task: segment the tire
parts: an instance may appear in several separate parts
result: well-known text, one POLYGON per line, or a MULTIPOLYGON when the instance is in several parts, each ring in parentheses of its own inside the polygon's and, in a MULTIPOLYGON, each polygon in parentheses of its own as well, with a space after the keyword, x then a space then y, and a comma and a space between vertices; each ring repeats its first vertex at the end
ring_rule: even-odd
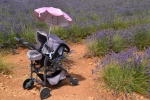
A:
POLYGON ((43 87, 40 91, 40 97, 41 99, 45 99, 49 97, 50 95, 50 89, 46 87, 43 87))
POLYGON ((23 88, 26 89, 32 89, 34 84, 34 82, 30 79, 26 79, 23 83, 23 88))
POLYGON ((70 81, 73 86, 77 86, 78 84, 78 79, 74 78, 72 79, 70 79, 70 81))

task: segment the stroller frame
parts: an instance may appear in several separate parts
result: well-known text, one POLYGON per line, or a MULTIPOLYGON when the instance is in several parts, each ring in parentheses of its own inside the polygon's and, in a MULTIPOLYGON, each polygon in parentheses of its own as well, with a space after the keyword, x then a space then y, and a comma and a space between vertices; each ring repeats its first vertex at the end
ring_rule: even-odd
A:
POLYGON ((54 55, 48 54, 43 54, 41 51, 41 46, 40 49, 37 49, 34 45, 29 43, 25 41, 23 40, 25 39, 20 39, 16 37, 14 37, 18 42, 22 44, 30 50, 36 50, 42 54, 42 61, 38 62, 40 61, 31 61, 30 66, 31 73, 30 74, 30 78, 26 79, 23 83, 23 88, 26 89, 32 89, 34 84, 34 82, 35 82, 43 86, 43 87, 40 91, 40 97, 41 99, 45 99, 49 97, 50 95, 50 90, 47 86, 46 88, 48 82, 47 79, 48 78, 55 76, 55 75, 61 73, 59 72, 63 72, 63 75, 64 73, 67 79, 68 79, 71 84, 71 85, 75 86, 78 85, 78 79, 74 78, 69 74, 65 68, 64 68, 59 64, 58 63, 64 58, 63 55, 63 54, 58 56, 57 51, 58 53, 58 51, 61 47, 65 48, 63 50, 63 52, 67 52, 68 54, 70 52, 70 48, 64 43, 61 43, 54 53, 52 54, 54 55), (33 73, 37 73, 35 74, 42 80, 37 79, 33 77, 33 73), (39 72, 41 68, 44 68, 43 73, 44 74, 39 73, 39 72), (51 72, 52 73, 51 76, 48 76, 47 72, 51 72), (38 68, 37 65, 40 65, 38 68))

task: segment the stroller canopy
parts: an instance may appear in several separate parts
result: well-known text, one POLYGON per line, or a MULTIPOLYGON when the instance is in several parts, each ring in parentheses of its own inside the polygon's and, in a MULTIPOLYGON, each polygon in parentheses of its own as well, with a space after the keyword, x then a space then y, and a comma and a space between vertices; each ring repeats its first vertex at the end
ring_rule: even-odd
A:
POLYGON ((37 31, 36 37, 36 41, 39 45, 43 45, 47 42, 48 36, 48 34, 43 31, 37 31))
POLYGON ((48 38, 47 46, 54 51, 56 50, 61 43, 64 43, 64 41, 60 39, 60 38, 53 34, 50 34, 50 36, 48 38))
MULTIPOLYGON (((49 35, 46 33, 42 31, 37 31, 36 39, 37 43, 41 46, 42 45, 43 46, 42 51, 43 54, 49 54, 51 52, 55 52, 59 46, 60 44, 65 43, 64 41, 59 38, 59 37, 54 34, 49 34, 49 35)), ((63 48, 59 48, 61 49, 57 52, 61 55, 63 51, 63 48)))

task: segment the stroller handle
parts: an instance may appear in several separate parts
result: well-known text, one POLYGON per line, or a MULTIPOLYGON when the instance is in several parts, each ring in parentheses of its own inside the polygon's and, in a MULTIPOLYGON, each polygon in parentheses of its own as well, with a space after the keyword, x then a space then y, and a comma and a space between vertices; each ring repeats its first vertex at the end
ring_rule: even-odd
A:
POLYGON ((29 43, 25 41, 23 40, 25 39, 20 38, 22 39, 20 39, 16 37, 14 37, 14 39, 26 47, 31 50, 33 49, 37 50, 36 49, 34 45, 29 43))
POLYGON ((21 40, 19 38, 15 37, 14 38, 15 40, 19 42, 21 40))

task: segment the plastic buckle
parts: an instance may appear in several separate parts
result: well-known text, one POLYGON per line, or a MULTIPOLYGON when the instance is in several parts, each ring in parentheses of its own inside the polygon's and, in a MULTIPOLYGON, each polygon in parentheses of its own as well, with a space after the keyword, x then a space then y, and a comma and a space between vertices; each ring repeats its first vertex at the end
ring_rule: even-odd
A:
POLYGON ((52 54, 53 56, 54 52, 50 52, 49 54, 49 58, 52 59, 52 54))

